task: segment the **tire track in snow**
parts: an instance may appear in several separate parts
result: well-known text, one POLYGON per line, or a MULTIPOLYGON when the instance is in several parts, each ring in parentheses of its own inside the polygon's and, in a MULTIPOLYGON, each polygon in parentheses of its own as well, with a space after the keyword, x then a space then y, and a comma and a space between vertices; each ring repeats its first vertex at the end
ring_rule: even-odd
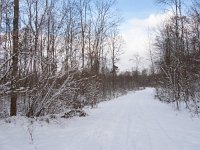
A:
MULTIPOLYGON (((155 126, 153 127, 156 128, 159 130, 161 138, 165 140, 162 141, 166 144, 164 144, 166 149, 173 150, 182 150, 183 148, 179 144, 175 142, 175 140, 171 137, 169 135, 165 129, 158 120, 152 113, 149 109, 149 111, 144 111, 144 109, 148 109, 149 108, 144 108, 142 104, 141 104, 139 100, 138 102, 138 106, 141 110, 141 112, 142 114, 141 118, 143 118, 144 122, 153 122, 153 125, 152 123, 150 124, 155 126), (169 147, 169 145, 173 145, 173 149, 172 147, 169 147), (143 113, 145 112, 148 112, 148 114, 143 113), (145 118, 143 117, 142 116, 146 116, 145 117, 145 118), (172 143, 174 144, 169 144, 172 143), (151 121, 150 119, 151 117, 151 121)), ((144 125, 148 133, 149 141, 151 141, 150 135, 149 133, 150 127, 147 127, 147 125, 144 125)), ((151 149, 153 150, 152 143, 151 145, 151 149)), ((144 96, 141 98, 143 98, 142 101, 144 101, 144 96)), ((144 102, 143 103, 144 105, 144 102)))

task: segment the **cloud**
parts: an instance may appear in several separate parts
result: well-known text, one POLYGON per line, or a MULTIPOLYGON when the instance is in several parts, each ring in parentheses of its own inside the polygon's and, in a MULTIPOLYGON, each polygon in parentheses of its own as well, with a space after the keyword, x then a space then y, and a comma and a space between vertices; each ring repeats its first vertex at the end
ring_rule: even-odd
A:
POLYGON ((149 17, 143 19, 137 18, 132 18, 123 23, 121 27, 121 33, 124 39, 125 43, 125 44, 124 48, 125 52, 121 57, 119 62, 118 65, 121 71, 129 70, 133 68, 134 68, 134 63, 128 60, 133 59, 133 54, 139 54, 142 58, 143 56, 143 61, 141 62, 141 66, 142 68, 146 68, 149 66, 150 62, 148 61, 149 53, 148 49, 149 45, 149 38, 147 37, 150 37, 150 41, 152 41, 156 32, 156 29, 171 15, 170 11, 162 14, 152 14, 148 16, 149 17))

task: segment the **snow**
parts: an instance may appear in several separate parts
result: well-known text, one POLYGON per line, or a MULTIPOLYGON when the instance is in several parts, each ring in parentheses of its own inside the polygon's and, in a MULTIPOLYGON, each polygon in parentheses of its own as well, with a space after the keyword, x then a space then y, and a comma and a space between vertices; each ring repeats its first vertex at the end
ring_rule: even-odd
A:
POLYGON ((180 112, 173 110, 171 106, 154 99, 154 89, 148 88, 144 90, 135 92, 130 92, 129 94, 110 101, 103 102, 99 104, 98 108, 94 109, 88 109, 86 110, 89 116, 81 118, 77 117, 70 119, 56 118, 58 119, 49 119, 50 123, 46 123, 49 121, 34 121, 34 119, 28 119, 24 117, 15 117, 0 121, 0 150, 200 150, 200 119, 190 116, 192 115, 185 111, 180 112))

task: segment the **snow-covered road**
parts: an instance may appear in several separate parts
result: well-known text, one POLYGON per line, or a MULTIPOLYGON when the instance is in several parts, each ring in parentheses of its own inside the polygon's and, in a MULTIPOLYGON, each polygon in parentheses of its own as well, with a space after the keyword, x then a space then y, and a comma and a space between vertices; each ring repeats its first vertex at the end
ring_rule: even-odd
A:
POLYGON ((82 118, 75 118, 68 120, 62 119, 57 121, 59 123, 49 124, 43 124, 35 123, 27 128, 27 123, 22 118, 22 121, 16 121, 16 123, 6 123, 0 122, 0 150, 31 150, 35 149, 40 150, 200 150, 200 119, 191 117, 189 113, 174 111, 171 106, 162 103, 154 99, 154 90, 149 88, 147 89, 133 93, 133 92, 114 100, 101 103, 97 109, 89 110, 89 116, 82 118), (32 133, 33 142, 31 141, 31 137, 29 133, 32 133))

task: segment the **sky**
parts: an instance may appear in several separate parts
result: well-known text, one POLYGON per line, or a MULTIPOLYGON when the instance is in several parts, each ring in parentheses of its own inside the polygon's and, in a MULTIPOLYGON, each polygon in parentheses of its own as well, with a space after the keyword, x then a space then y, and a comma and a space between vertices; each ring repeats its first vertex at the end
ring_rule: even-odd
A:
POLYGON ((142 57, 140 65, 141 68, 147 68, 150 66, 149 55, 149 43, 153 43, 153 34, 156 29, 161 23, 167 15, 167 13, 164 13, 160 5, 156 3, 156 0, 117 0, 117 7, 119 10, 120 15, 122 16, 123 20, 120 27, 120 32, 123 37, 125 45, 123 46, 124 54, 120 56, 120 60, 117 64, 120 70, 120 71, 124 71, 128 70, 130 71, 135 68, 135 63, 130 59, 134 60, 135 56, 136 55, 140 55, 138 56, 142 57))

